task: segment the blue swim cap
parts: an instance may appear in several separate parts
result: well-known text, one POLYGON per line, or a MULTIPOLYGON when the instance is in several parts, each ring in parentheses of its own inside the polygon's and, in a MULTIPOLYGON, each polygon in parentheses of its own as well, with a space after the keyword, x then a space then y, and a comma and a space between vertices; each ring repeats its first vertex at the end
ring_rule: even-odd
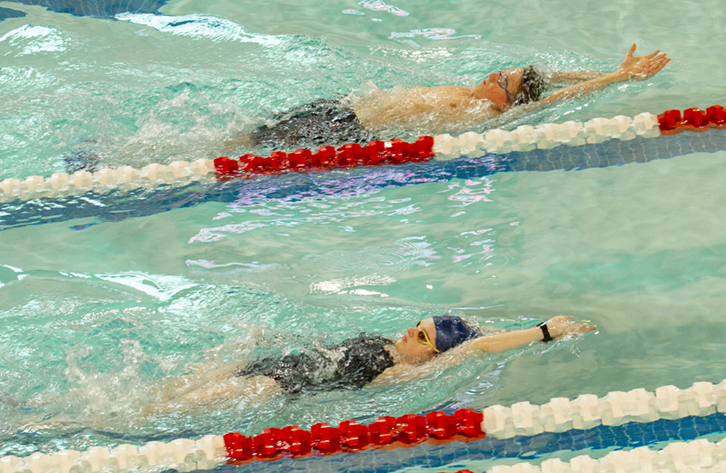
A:
POLYGON ((434 316, 433 319, 436 329, 436 348, 441 352, 446 351, 470 339, 477 338, 478 334, 475 330, 472 330, 459 316, 434 316))

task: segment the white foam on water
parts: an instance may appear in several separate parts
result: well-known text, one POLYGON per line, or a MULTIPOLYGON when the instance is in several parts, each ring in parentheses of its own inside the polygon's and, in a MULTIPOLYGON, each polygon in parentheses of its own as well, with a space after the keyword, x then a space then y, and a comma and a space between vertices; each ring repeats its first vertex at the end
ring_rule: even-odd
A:
POLYGON ((254 34, 245 32, 242 26, 228 20, 209 16, 197 15, 172 16, 136 13, 124 13, 116 15, 116 19, 149 26, 163 32, 167 32, 172 34, 197 38, 211 39, 213 41, 233 41, 247 43, 255 43, 265 46, 273 46, 281 44, 283 39, 273 35, 266 35, 254 34))

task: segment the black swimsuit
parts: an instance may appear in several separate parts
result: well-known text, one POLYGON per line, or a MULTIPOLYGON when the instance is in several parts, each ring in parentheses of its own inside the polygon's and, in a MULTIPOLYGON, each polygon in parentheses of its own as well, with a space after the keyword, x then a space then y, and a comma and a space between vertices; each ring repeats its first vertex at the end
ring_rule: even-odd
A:
POLYGON ((277 151, 305 148, 317 151, 316 147, 329 145, 338 146, 347 143, 366 143, 374 137, 364 129, 352 108, 344 104, 339 100, 320 99, 308 104, 298 106, 274 116, 275 124, 270 126, 262 125, 251 133, 250 138, 254 146, 273 149, 277 151))
POLYGON ((357 337, 343 341, 341 344, 328 346, 305 353, 285 356, 281 358, 266 358, 253 363, 237 372, 235 376, 253 376, 260 375, 269 377, 277 381, 284 391, 289 394, 295 394, 307 391, 328 391, 338 389, 358 390, 369 383, 388 368, 394 365, 392 357, 384 347, 388 345, 394 345, 394 341, 378 336, 362 334, 357 337))

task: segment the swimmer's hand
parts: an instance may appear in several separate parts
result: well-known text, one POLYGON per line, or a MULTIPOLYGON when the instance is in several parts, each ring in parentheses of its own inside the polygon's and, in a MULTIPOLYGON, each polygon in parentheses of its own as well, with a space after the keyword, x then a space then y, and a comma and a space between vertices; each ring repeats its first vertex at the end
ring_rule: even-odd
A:
POLYGON ((634 54, 637 45, 633 44, 616 73, 620 74, 625 80, 629 79, 636 80, 645 80, 653 76, 665 67, 670 61, 670 58, 667 58, 665 53, 660 53, 660 49, 645 56, 635 57, 634 54))
POLYGON ((573 321, 574 317, 572 316, 565 316, 562 315, 553 317, 546 322, 547 327, 552 338, 557 339, 570 334, 580 334, 597 329, 597 326, 593 325, 578 323, 573 321))

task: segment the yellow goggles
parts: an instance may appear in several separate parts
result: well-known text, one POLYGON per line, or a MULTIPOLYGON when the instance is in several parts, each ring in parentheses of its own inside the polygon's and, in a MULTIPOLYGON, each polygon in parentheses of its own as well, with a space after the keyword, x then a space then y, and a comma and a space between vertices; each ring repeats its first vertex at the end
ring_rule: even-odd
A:
MULTIPOLYGON (((439 351, 431 342, 426 331, 423 329, 419 329, 418 337, 418 341, 423 344, 428 346, 429 347, 436 353, 440 353, 439 351)), ((416 326, 418 328, 421 322, 418 322, 416 326)))

